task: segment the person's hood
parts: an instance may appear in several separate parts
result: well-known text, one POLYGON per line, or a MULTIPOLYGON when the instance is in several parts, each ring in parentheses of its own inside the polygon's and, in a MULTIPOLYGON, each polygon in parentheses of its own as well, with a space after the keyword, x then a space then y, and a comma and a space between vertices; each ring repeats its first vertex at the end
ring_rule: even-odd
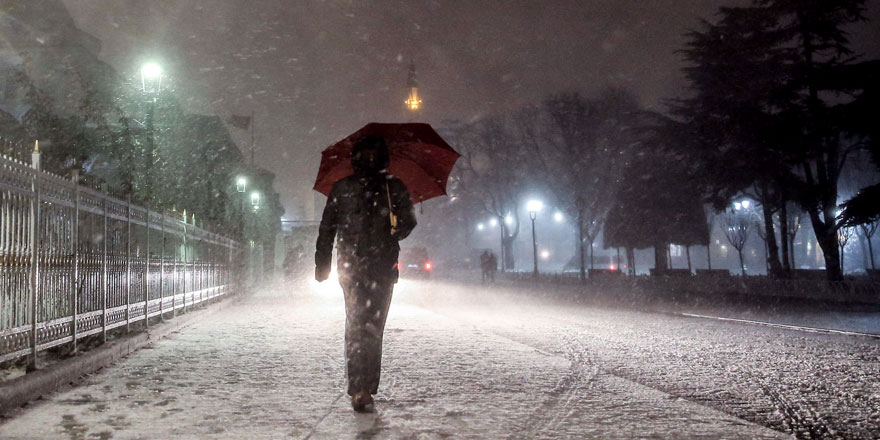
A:
POLYGON ((355 174, 362 175, 376 175, 380 174, 386 170, 390 163, 390 159, 386 150, 371 148, 353 152, 352 160, 352 164, 355 174))

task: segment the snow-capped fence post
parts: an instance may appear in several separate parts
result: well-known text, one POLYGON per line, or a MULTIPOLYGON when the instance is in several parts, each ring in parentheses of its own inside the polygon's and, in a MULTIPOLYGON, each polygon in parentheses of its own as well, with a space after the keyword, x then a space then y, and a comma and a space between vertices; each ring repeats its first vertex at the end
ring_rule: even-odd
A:
POLYGON ((126 333, 130 333, 131 315, 131 241, 132 237, 131 230, 131 219, 132 215, 131 198, 130 193, 126 200, 126 241, 125 272, 126 284, 125 282, 126 302, 125 314, 126 322, 126 333))
POLYGON ((40 187, 39 183, 40 165, 39 141, 36 141, 31 164, 31 200, 28 232, 29 236, 30 266, 29 282, 30 292, 30 356, 27 367, 28 371, 36 370, 38 337, 38 307, 40 303, 39 278, 39 242, 38 238, 40 217, 40 187))
POLYGON ((100 290, 101 294, 101 307, 102 311, 101 328, 101 339, 102 343, 106 343, 107 339, 107 308, 108 292, 107 285, 109 281, 108 272, 108 248, 107 244, 108 240, 108 197, 106 193, 106 183, 102 188, 101 198, 102 202, 102 219, 103 223, 102 242, 101 286, 100 290))
MULTIPOLYGON (((145 226, 146 230, 144 266, 143 284, 144 304, 144 323, 145 329, 149 329, 149 321, 150 315, 149 311, 150 293, 150 270, 151 266, 150 249, 151 211, 147 208, 145 215, 145 226)), ((160 274, 160 287, 161 285, 161 272, 160 274)), ((161 306, 161 299, 160 301, 160 308, 161 306)))
POLYGON ((72 318, 71 327, 71 352, 75 354, 77 350, 78 332, 78 320, 79 292, 79 231, 80 209, 80 199, 79 170, 75 168, 72 172, 71 180, 73 184, 74 196, 74 207, 73 220, 71 230, 71 242, 73 266, 71 274, 71 314, 72 318))

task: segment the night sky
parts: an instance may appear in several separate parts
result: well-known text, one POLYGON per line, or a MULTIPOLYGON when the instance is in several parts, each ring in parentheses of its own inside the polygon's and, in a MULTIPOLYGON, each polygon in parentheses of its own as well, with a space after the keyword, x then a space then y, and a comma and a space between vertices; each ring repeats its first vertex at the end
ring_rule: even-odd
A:
MULTIPOLYGON (((609 85, 626 87, 637 94, 645 106, 662 109, 662 100, 685 93, 677 51, 683 44, 682 32, 697 26, 699 17, 710 18, 720 5, 741 5, 742 1, 698 0, 488 1, 355 1, 217 0, 208 1, 64 0, 79 27, 103 40, 102 57, 126 77, 134 77, 143 61, 156 60, 164 66, 171 86, 188 111, 222 115, 256 113, 257 164, 278 174, 276 185, 290 219, 310 219, 313 200, 311 189, 322 149, 368 122, 407 120, 403 107, 408 63, 416 62, 424 107, 420 120, 436 124, 445 119, 470 120, 492 112, 540 102, 547 93, 574 89, 588 94, 609 85)), ((880 57, 880 27, 875 20, 852 29, 853 47, 871 57, 880 57)), ((230 128, 242 148, 249 146, 249 134, 230 128)), ((869 2, 870 17, 880 17, 880 1, 869 2)))

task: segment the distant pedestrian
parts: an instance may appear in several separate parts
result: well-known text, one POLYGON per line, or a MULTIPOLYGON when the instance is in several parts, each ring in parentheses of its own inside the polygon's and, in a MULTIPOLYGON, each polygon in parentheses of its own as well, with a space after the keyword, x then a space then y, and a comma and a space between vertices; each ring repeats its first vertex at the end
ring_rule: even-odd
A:
POLYGON ((498 264, 496 256, 494 253, 490 252, 489 257, 488 263, 489 275, 490 280, 493 284, 495 281, 495 274, 498 269, 498 264))
POLYGON ((489 274, 490 254, 488 250, 485 250, 480 257, 480 262, 482 278, 481 279, 484 284, 487 281, 490 275, 489 274))
POLYGON ((334 238, 337 246, 337 268, 344 295, 346 312, 345 351, 348 391, 354 410, 360 412, 369 410, 373 402, 372 395, 377 393, 380 377, 383 334, 394 286, 398 277, 399 241, 407 237, 416 225, 415 213, 407 188, 401 180, 386 173, 389 163, 389 154, 384 137, 366 136, 356 140, 351 151, 351 163, 355 173, 336 182, 331 189, 320 224, 315 257, 316 264, 315 279, 320 282, 329 278, 334 238))

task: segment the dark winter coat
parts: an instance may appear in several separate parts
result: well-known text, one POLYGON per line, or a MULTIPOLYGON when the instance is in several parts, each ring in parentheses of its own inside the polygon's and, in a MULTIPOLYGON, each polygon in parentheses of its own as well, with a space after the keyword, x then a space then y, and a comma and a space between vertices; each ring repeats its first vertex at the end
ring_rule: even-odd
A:
POLYGON ((399 254, 399 241, 407 237, 416 225, 415 213, 407 188, 401 180, 385 173, 377 174, 356 174, 345 178, 334 184, 327 201, 319 229, 315 259, 318 268, 328 270, 331 263, 334 237, 337 245, 337 270, 342 283, 349 282, 353 279, 365 281, 387 281, 396 282, 398 274, 396 266, 399 254), (389 213, 389 192, 391 201, 391 209, 398 218, 396 232, 392 235, 389 213))

